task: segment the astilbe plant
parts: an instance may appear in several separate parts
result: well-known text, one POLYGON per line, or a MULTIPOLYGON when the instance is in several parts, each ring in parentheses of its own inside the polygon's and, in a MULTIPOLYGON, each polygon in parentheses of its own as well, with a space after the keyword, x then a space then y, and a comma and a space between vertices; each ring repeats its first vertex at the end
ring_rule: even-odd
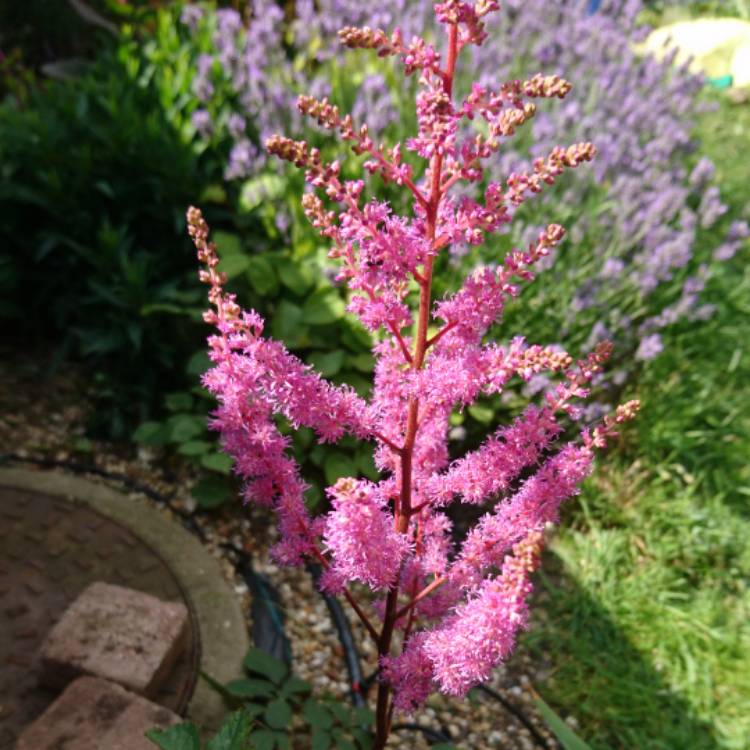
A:
POLYGON ((513 251, 497 266, 477 269, 458 292, 435 303, 430 291, 436 257, 458 240, 475 245, 510 221, 510 210, 555 181, 562 172, 594 157, 591 143, 556 148, 534 162, 533 169, 487 185, 480 200, 452 194, 458 183, 481 183, 485 163, 497 154, 501 141, 533 115, 536 97, 565 97, 571 85, 558 77, 540 75, 494 87, 475 87, 460 101, 453 90, 457 59, 465 48, 485 42, 484 17, 499 8, 495 1, 437 3, 433 10, 447 40, 444 52, 417 36, 407 42, 400 33, 349 27, 339 33, 344 45, 400 58, 407 75, 418 74, 417 135, 390 148, 375 144, 367 130, 326 101, 301 96, 298 108, 366 157, 365 170, 408 191, 414 208, 409 216, 396 216, 387 203, 363 199, 364 181, 341 179, 339 163, 323 163, 319 152, 304 142, 273 135, 266 144, 269 152, 302 168, 313 190, 302 199, 307 216, 332 247, 330 255, 341 263, 339 276, 352 290, 349 308, 376 335, 374 389, 367 402, 347 386, 332 386, 277 342, 263 337, 263 319, 253 311, 243 311, 224 287, 217 254, 199 209, 190 208, 188 220, 213 308, 204 316, 218 331, 209 339, 213 367, 204 377, 205 385, 219 400, 213 423, 245 484, 244 497, 276 509, 282 538, 273 551, 278 562, 294 565, 312 559, 323 565, 322 587, 346 597, 376 645, 380 661, 375 748, 384 748, 394 710, 410 711, 435 690, 461 697, 511 652, 518 630, 526 625, 530 575, 539 563, 545 525, 556 520, 561 502, 574 495, 592 467, 594 454, 639 407, 630 401, 568 442, 563 433, 612 347, 604 342, 577 364, 561 349, 529 344, 520 336, 505 344, 483 342, 521 282, 533 279, 533 266, 563 240, 564 228, 550 224, 525 251, 513 251), (329 488, 330 510, 314 518, 303 502, 306 485, 275 422, 278 417, 315 430, 320 442, 334 442, 348 434, 374 443, 380 482, 344 477, 329 488), (555 373, 556 387, 474 450, 451 462, 447 448, 449 416, 484 395, 499 394, 514 376, 527 379, 540 372, 555 373), (446 508, 453 502, 490 505, 459 547, 454 544, 446 508), (375 618, 356 598, 351 584, 364 585, 375 594, 375 618), (404 148, 425 166, 421 172, 401 156, 404 148), (466 120, 484 123, 472 136, 465 135, 466 120))

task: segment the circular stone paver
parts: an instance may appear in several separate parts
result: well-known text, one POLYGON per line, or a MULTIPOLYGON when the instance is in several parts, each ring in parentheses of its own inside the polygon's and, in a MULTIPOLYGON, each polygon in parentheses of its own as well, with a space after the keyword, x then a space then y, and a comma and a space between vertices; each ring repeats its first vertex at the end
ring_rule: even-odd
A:
POLYGON ((212 729, 225 713, 220 697, 201 680, 195 681, 199 668, 222 683, 240 675, 241 663, 250 642, 239 602, 221 575, 217 561, 186 530, 147 503, 86 480, 54 472, 1 469, 0 478, 0 750, 11 750, 17 733, 44 710, 56 694, 36 687, 37 649, 55 620, 90 581, 99 580, 131 587, 167 600, 181 600, 189 607, 191 628, 190 645, 156 701, 212 729))

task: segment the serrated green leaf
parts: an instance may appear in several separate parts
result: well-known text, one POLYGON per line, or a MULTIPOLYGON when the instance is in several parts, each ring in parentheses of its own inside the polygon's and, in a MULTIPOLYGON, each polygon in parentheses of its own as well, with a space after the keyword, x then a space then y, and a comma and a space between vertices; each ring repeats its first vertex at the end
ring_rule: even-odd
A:
POLYGON ((324 465, 324 475, 329 485, 333 485, 340 477, 357 476, 357 467, 352 458, 347 455, 334 450, 325 458, 324 465))
POLYGON ((152 421, 143 423, 132 433, 132 438, 134 442, 155 446, 164 444, 167 440, 167 430, 164 424, 157 422, 152 421))
POLYGON ((375 464, 372 449, 366 445, 358 449, 356 456, 356 462, 358 470, 368 478, 374 481, 378 479, 380 474, 375 464))
POLYGON ((179 446, 177 450, 178 453, 185 456, 193 457, 202 455, 213 449, 213 445, 206 441, 189 441, 179 446))
POLYGON ((360 750, 371 750, 374 738, 373 738, 372 734, 361 729, 356 729, 351 733, 357 745, 360 750))
POLYGON ((227 475, 231 473, 233 462, 231 458, 225 454, 216 452, 218 453, 210 453, 202 456, 200 461, 202 466, 207 469, 213 471, 227 475))
POLYGON ((243 661, 244 668, 250 672, 262 675, 270 679, 274 684, 280 685, 289 672, 285 663, 266 652, 256 648, 251 648, 243 661))
POLYGON ((240 253, 228 255, 223 257, 218 265, 218 270, 226 274, 228 279, 232 279, 246 272, 250 265, 250 257, 240 253))
POLYGON ((327 732, 317 729, 313 731, 311 739, 311 750, 330 750, 332 746, 332 736, 327 732))
POLYGON ((253 750, 274 750, 277 743, 277 732, 272 731, 270 730, 263 729, 252 732, 250 736, 251 746, 253 750))
POLYGON ((168 441, 175 443, 185 443, 203 433, 206 429, 205 418, 191 414, 176 414, 168 420, 166 424, 168 441))
POLYGON ((216 245, 219 257, 229 256, 242 253, 242 245, 241 238, 235 234, 222 231, 213 231, 211 237, 212 240, 216 245))
POLYGON ((293 675, 292 675, 282 684, 280 692, 282 696, 288 696, 296 694, 303 694, 311 692, 311 685, 307 682, 293 675))
POLYGON ((225 690, 233 696, 240 698, 252 698, 259 697, 270 698, 276 694, 276 689, 272 682, 264 680, 248 678, 242 678, 228 683, 224 686, 225 690))
POLYGON ((186 373, 189 375, 199 376, 206 372, 212 365, 207 353, 205 351, 201 350, 192 355, 188 361, 186 368, 186 373))
POLYGON ((314 699, 308 699, 304 704, 302 713, 304 718, 314 729, 327 730, 333 726, 333 718, 327 706, 314 699))
POLYGON ((246 273, 248 280, 255 291, 261 296, 266 297, 270 297, 274 296, 278 293, 279 285, 271 260, 266 255, 254 255, 250 257, 246 273))
POLYGON ((308 363, 321 375, 325 377, 329 377, 339 372, 345 360, 345 354, 341 349, 329 352, 314 352, 308 356, 308 363))
POLYGON ((370 353, 364 352, 348 359, 348 364, 358 370, 365 373, 369 373, 373 372, 375 363, 374 357, 370 353))
POLYGON ((313 326, 323 325, 327 325, 340 319, 344 316, 346 305, 339 295, 334 290, 322 290, 311 295, 305 302, 303 306, 303 315, 306 323, 313 326))
POLYGON ((467 410, 471 417, 481 424, 487 424, 492 421, 494 414, 493 410, 487 407, 476 404, 469 406, 467 410))
POLYGON ((291 722, 293 714, 290 705, 284 700, 280 698, 270 702, 264 714, 264 718, 267 725, 274 729, 280 730, 286 728, 291 722))
POLYGON ((368 726, 374 724, 375 719, 375 715, 371 708, 362 706, 362 707, 355 707, 352 713, 353 723, 357 725, 368 726))
POLYGON ((300 328, 302 327, 302 312, 301 308, 286 300, 282 300, 276 309, 271 322, 271 333, 274 338, 287 342, 294 341, 299 335, 300 328))
POLYGON ((193 407, 193 398, 189 393, 183 392, 175 392, 168 394, 165 398, 165 405, 168 410, 172 412, 187 412, 193 407))
POLYGON ((223 723, 218 733, 207 743, 206 750, 246 750, 248 736, 253 724, 252 718, 243 710, 239 710, 228 717, 223 723))
POLYGON ((240 211, 247 212, 251 211, 264 203, 278 199, 283 195, 286 185, 281 175, 267 174, 262 175, 249 179, 243 183, 240 191, 239 204, 240 211))
POLYGON ((199 734, 195 725, 188 723, 183 723, 164 729, 152 729, 146 732, 146 737, 158 747, 162 750, 200 750, 201 747, 199 734))
POLYGON ((207 476, 198 481, 191 490, 191 494, 201 508, 210 509, 218 507, 226 501, 230 495, 229 486, 226 479, 218 476, 207 476))
POLYGON ((591 750, 591 747, 575 733, 561 717, 540 697, 536 695, 535 700, 537 707, 551 730, 565 750, 591 750))
POLYGON ((326 704, 327 707, 342 724, 347 724, 349 717, 349 710, 339 703, 334 701, 328 701, 326 704))
POLYGON ((310 269, 298 262, 296 263, 288 259, 282 259, 277 266, 278 275, 281 281, 285 286, 298 296, 303 296, 313 286, 314 278, 310 269))

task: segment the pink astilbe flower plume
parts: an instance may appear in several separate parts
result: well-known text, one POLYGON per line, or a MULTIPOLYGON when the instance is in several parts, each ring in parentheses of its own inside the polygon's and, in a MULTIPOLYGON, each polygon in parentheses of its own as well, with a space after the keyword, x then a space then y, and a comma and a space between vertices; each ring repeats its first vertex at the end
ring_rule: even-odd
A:
POLYGON ((435 17, 445 30, 444 49, 416 37, 407 42, 398 29, 344 28, 339 34, 343 44, 401 60, 406 75, 418 74, 417 131, 405 144, 375 144, 366 124, 357 124, 327 100, 301 96, 298 108, 364 158, 365 177, 398 185, 412 197, 412 213, 401 217, 382 199, 364 199, 366 180, 344 180, 340 162, 325 163, 318 149, 278 134, 267 140, 267 151, 303 169, 309 190, 302 199, 305 214, 326 242, 351 293, 349 308, 376 337, 373 394, 367 402, 348 387, 330 384, 279 344, 263 336, 263 321, 256 312, 245 312, 224 289, 216 251, 199 210, 191 208, 187 217, 213 307, 204 316, 217 330, 209 340, 212 365, 203 382, 219 401, 212 421, 245 484, 244 498, 272 506, 278 513, 281 539, 273 554, 288 565, 313 560, 323 565, 322 587, 345 597, 375 642, 381 666, 377 700, 375 750, 383 750, 394 710, 412 710, 435 689, 462 696, 508 655, 527 620, 527 600, 547 525, 556 521, 561 503, 574 495, 592 468, 595 454, 639 408, 631 401, 567 442, 591 380, 603 367, 612 347, 606 342, 576 363, 566 352, 512 335, 506 343, 484 341, 489 329, 501 319, 504 308, 534 276, 535 268, 564 238, 564 228, 551 223, 525 250, 513 250, 494 267, 478 268, 457 291, 436 302, 432 296, 434 259, 452 243, 475 245, 511 221, 515 208, 596 154, 590 142, 555 148, 527 173, 514 173, 471 198, 465 186, 483 182, 485 162, 536 113, 536 98, 564 98, 572 85, 557 76, 538 75, 492 88, 475 84, 461 101, 452 92, 456 65, 462 49, 485 42, 484 18, 500 5, 492 0, 436 2, 435 17), (347 476, 328 489, 329 509, 313 518, 303 501, 306 485, 274 418, 282 414, 293 427, 311 427, 321 442, 334 442, 346 435, 373 442, 380 482, 347 476), (451 462, 447 447, 452 413, 501 392, 514 377, 527 381, 541 373, 553 381, 539 404, 531 404, 507 425, 495 428, 480 446, 451 462), (485 513, 458 545, 445 508, 454 502, 485 506, 485 513), (370 588, 379 620, 371 617, 354 596, 351 586, 370 588))

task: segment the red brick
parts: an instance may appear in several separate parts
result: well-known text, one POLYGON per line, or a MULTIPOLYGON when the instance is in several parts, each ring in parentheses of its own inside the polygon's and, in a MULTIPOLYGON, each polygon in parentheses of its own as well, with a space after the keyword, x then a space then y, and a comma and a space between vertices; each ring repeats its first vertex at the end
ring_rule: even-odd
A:
POLYGON ((42 646, 42 668, 40 681, 47 686, 60 689, 79 676, 90 675, 110 680, 142 695, 152 696, 164 681, 186 644, 188 619, 187 609, 183 604, 164 602, 147 594, 118 586, 98 582, 92 584, 73 602, 50 632, 42 646))
POLYGON ((155 727, 165 728, 179 722, 180 718, 167 709, 157 705, 114 684, 98 678, 82 677, 73 682, 38 719, 25 730, 16 745, 16 750, 155 750, 155 745, 145 738, 145 731, 155 727))

